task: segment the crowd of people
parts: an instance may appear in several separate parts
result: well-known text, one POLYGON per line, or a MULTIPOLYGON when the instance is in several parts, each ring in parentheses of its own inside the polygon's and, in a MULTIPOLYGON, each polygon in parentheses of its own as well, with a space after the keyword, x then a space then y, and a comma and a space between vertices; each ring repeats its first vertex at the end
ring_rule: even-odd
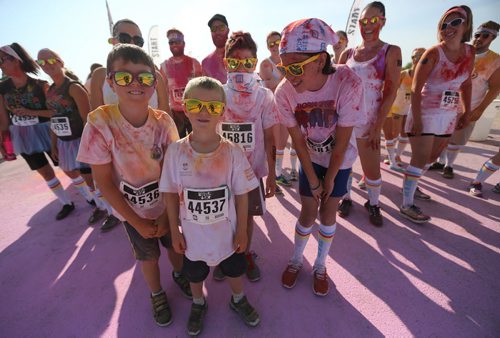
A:
MULTIPOLYGON (((403 70, 400 47, 380 40, 380 34, 387 21, 384 4, 375 0, 364 8, 358 21, 362 40, 359 46, 347 49, 347 35, 314 18, 293 21, 280 32, 271 31, 265 40, 270 55, 258 65, 257 45, 249 32, 231 32, 226 17, 217 13, 208 22, 215 50, 200 62, 184 54, 184 33, 175 27, 165 32, 172 56, 157 67, 143 49, 144 40, 137 24, 126 18, 113 24, 112 48, 105 66, 93 64, 85 86, 65 66, 64 60, 50 48, 39 50, 36 62, 18 42, 0 48, 0 67, 6 79, 0 82, 0 140, 3 157, 11 161, 19 154, 32 170, 37 170, 63 206, 55 219, 65 218, 76 208, 52 169, 58 164, 87 203, 94 206, 89 225, 104 219, 100 229, 107 232, 122 222, 149 289, 156 324, 164 327, 172 322, 172 311, 160 281, 160 244, 166 248, 173 269, 172 277, 183 295, 193 300, 187 327, 189 335, 200 334, 208 307, 202 288, 212 266, 214 280, 227 280, 232 294, 228 304, 248 326, 257 326, 261 318, 244 293, 243 274, 253 283, 262 277, 251 248, 254 218, 266 212, 265 199, 283 193, 280 187, 298 180, 301 208, 295 227, 294 247, 281 279, 282 286, 293 289, 301 269, 305 247, 319 216, 317 256, 313 266, 313 294, 325 297, 330 289, 325 262, 337 229, 336 216, 348 217, 351 210, 352 166, 359 156, 364 177, 357 183, 367 191, 366 207, 370 223, 380 228, 384 221, 379 200, 382 191, 381 143, 383 131, 387 158, 383 161, 390 169, 404 174, 400 215, 417 224, 431 220, 413 201, 433 198, 417 187, 426 170, 443 170, 443 177, 453 179, 453 164, 461 148, 467 143, 475 123, 500 91, 500 56, 488 48, 498 34, 500 25, 490 20, 473 31, 472 12, 468 6, 453 6, 442 15, 437 28, 437 45, 425 49, 418 46, 413 51, 411 68, 403 70), (283 158, 288 144, 291 168, 288 176, 283 167, 283 158), (411 149, 411 162, 405 165, 400 157, 409 142, 411 149), (51 85, 34 77, 41 69, 52 79, 51 85), (327 47, 332 45, 334 54, 330 56, 327 47)), ((500 152, 483 164, 468 188, 472 196, 481 196, 483 182, 500 167, 500 152)), ((500 183, 492 190, 500 194, 500 183)))

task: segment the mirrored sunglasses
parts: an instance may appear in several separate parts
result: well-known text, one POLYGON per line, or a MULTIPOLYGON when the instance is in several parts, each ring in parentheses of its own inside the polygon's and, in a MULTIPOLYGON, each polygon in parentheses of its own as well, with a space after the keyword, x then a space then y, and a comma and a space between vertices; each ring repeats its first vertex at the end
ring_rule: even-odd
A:
POLYGON ((57 62, 57 59, 55 58, 50 58, 46 59, 40 59, 36 60, 37 64, 39 64, 41 66, 45 66, 46 64, 53 65, 57 62))
POLYGON ((360 24, 364 26, 365 26, 369 23, 374 24, 378 23, 380 21, 384 21, 385 19, 385 17, 381 16, 373 16, 375 17, 368 18, 364 18, 359 20, 360 24))
POLYGON ((279 39, 273 42, 269 42, 268 44, 268 47, 271 48, 275 46, 279 46, 279 45, 281 41, 281 39, 279 39))
POLYGON ((217 116, 221 115, 224 111, 225 103, 218 101, 204 101, 196 99, 185 99, 184 104, 186 111, 190 113, 200 113, 204 106, 210 115, 217 116))
POLYGON ((137 74, 133 74, 129 72, 123 71, 117 71, 109 73, 109 78, 113 80, 118 86, 127 86, 132 83, 134 79, 142 86, 148 87, 152 87, 155 83, 156 78, 154 73, 148 72, 142 72, 137 74))
POLYGON ((293 76, 302 76, 304 72, 304 68, 303 67, 307 64, 312 62, 319 58, 320 54, 316 54, 301 62, 297 63, 293 63, 286 66, 282 65, 281 63, 277 65, 277 69, 281 71, 284 76, 287 72, 291 74, 293 76))
POLYGON ((245 69, 252 69, 256 66, 257 62, 257 59, 255 58, 238 59, 234 58, 227 58, 223 59, 225 60, 230 70, 234 70, 238 68, 241 63, 245 69))

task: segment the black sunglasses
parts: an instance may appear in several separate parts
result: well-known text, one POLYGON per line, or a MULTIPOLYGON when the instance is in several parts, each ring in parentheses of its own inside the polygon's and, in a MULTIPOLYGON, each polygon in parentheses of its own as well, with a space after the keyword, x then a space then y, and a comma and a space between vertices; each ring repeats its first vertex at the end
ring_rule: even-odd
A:
POLYGON ((487 39, 490 35, 490 33, 484 32, 482 33, 478 33, 474 34, 474 38, 476 39, 480 37, 484 38, 482 39, 487 39))
POLYGON ((133 42, 133 44, 138 45, 136 46, 142 47, 144 44, 144 39, 140 36, 133 36, 133 37, 127 33, 119 33, 117 37, 116 37, 120 43, 125 43, 129 44, 133 42))

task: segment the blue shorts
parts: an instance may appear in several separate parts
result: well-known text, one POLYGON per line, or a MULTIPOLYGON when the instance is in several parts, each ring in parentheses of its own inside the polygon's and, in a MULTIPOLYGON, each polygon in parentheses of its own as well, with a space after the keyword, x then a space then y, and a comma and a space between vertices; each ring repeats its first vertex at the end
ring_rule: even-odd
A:
MULTIPOLYGON (((350 168, 348 169, 340 169, 337 174, 334 180, 334 187, 330 197, 340 197, 344 196, 347 192, 347 183, 352 169, 350 168)), ((313 197, 308 180, 304 172, 300 166, 299 173, 299 191, 300 195, 304 196, 313 197)), ((319 180, 323 180, 327 172, 327 168, 324 167, 315 163, 312 163, 315 172, 319 180)))

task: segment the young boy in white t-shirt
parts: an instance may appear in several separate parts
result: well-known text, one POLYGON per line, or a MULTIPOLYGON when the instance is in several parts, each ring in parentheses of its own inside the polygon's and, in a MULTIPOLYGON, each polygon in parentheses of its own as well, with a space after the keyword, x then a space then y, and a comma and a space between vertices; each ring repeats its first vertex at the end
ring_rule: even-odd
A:
POLYGON ((244 294, 242 276, 246 270, 245 250, 248 242, 247 232, 248 192, 260 186, 249 163, 240 147, 217 134, 217 126, 225 109, 225 94, 221 83, 217 80, 207 77, 200 77, 192 80, 186 86, 183 99, 184 110, 192 126, 192 133, 169 146, 160 181, 160 191, 164 192, 172 237, 172 243, 176 252, 184 254, 183 273, 190 282, 193 298, 193 302, 187 327, 189 335, 197 335, 201 332, 207 307, 203 292, 203 282, 209 274, 210 266, 214 267, 218 265, 228 279, 232 292, 230 307, 238 313, 247 325, 256 326, 260 320, 258 313, 248 302, 244 294))
POLYGON ((182 266, 182 256, 172 250, 167 221, 159 222, 167 219, 166 209, 159 191, 159 183, 164 154, 168 146, 179 138, 174 122, 167 113, 148 107, 148 101, 155 90, 156 82, 155 68, 152 59, 139 47, 127 44, 119 44, 108 54, 107 67, 108 72, 107 81, 118 97, 118 104, 101 106, 89 114, 82 137, 77 160, 91 164, 94 178, 102 193, 113 208, 113 212, 123 223, 133 249, 135 258, 140 261, 143 275, 150 289, 154 316, 156 323, 161 326, 170 325, 172 318, 166 295, 161 286, 158 261, 160 254, 159 242, 167 248, 173 267, 173 278, 187 297, 192 297, 187 280, 180 273, 182 266))

